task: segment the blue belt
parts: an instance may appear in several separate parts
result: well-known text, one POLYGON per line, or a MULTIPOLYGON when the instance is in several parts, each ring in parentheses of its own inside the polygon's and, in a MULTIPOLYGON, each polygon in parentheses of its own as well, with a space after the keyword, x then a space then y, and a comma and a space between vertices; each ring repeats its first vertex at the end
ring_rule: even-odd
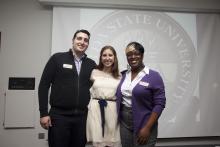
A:
POLYGON ((105 120, 105 116, 104 107, 108 106, 107 105, 107 101, 115 101, 117 100, 109 99, 95 98, 92 99, 98 100, 99 105, 100 107, 101 119, 102 133, 103 138, 104 136, 104 130, 105 120))

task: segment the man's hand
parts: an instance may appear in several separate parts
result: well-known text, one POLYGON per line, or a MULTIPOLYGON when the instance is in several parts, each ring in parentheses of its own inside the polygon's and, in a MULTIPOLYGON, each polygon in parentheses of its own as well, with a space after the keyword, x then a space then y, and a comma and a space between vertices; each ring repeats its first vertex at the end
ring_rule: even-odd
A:
POLYGON ((51 120, 50 116, 45 116, 40 118, 40 123, 42 127, 42 128, 47 129, 52 126, 51 121, 51 120))

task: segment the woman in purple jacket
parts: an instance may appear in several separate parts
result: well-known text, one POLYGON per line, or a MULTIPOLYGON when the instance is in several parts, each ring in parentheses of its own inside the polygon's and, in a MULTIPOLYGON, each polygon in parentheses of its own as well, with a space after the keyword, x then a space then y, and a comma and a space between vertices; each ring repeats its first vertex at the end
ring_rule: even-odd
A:
POLYGON ((154 147, 156 143, 157 135, 158 123, 158 119, 165 106, 166 100, 165 93, 165 89, 163 81, 159 73, 146 67, 143 62, 144 52, 144 47, 137 42, 132 42, 127 45, 125 52, 129 66, 130 64, 130 69, 122 72, 122 78, 117 90, 116 97, 117 95, 117 109, 119 114, 120 128, 122 147, 154 147))

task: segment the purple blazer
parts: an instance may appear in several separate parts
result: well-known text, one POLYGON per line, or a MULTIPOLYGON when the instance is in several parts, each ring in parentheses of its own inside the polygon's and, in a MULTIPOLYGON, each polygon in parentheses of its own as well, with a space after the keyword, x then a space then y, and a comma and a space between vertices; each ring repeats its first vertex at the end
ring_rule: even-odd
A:
MULTIPOLYGON (((150 69, 148 74, 145 75, 141 80, 134 88, 132 92, 132 107, 134 126, 134 132, 136 133, 145 125, 149 118, 152 112, 156 112, 160 117, 160 115, 165 107, 166 100, 165 93, 165 89, 163 81, 159 73, 155 71, 150 69)), ((119 122, 120 120, 120 107, 122 100, 121 86, 125 79, 126 72, 122 72, 122 78, 119 84, 116 92, 117 102, 117 110, 119 118, 119 122)))

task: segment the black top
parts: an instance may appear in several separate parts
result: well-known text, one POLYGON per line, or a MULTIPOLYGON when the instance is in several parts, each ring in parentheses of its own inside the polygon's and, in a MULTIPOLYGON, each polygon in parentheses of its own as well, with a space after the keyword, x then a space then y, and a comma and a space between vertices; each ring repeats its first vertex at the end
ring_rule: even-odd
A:
POLYGON ((76 68, 72 51, 71 50, 68 52, 56 53, 50 58, 45 67, 41 78, 38 91, 39 99, 39 107, 41 117, 49 115, 48 112, 48 96, 49 90, 51 87, 50 98, 50 104, 51 108, 50 113, 53 114, 58 114, 69 115, 73 114, 77 110, 87 110, 87 106, 89 102, 90 98, 90 94, 89 90, 92 84, 90 77, 92 71, 96 66, 96 62, 91 59, 86 57, 86 54, 83 58, 81 68, 79 76, 76 69, 76 68))

